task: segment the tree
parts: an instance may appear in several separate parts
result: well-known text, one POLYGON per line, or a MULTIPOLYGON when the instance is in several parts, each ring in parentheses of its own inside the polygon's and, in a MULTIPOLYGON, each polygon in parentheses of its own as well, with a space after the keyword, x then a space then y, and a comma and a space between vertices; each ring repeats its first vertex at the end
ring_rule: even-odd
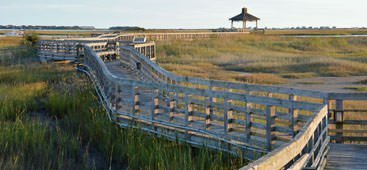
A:
POLYGON ((31 34, 25 34, 24 37, 24 44, 27 46, 31 47, 35 47, 39 40, 39 38, 37 34, 33 34, 33 33, 31 34))

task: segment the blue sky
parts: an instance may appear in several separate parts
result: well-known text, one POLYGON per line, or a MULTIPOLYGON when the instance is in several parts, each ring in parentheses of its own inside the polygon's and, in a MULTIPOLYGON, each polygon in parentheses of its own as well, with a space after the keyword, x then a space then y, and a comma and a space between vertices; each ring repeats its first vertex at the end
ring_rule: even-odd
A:
POLYGON ((0 9, 0 24, 29 25, 91 25, 100 28, 106 28, 112 26, 139 26, 147 28, 208 28, 229 27, 230 25, 228 18, 240 13, 242 6, 248 7, 250 13, 255 15, 261 18, 260 27, 281 27, 304 26, 326 26, 349 27, 367 27, 367 0, 261 0, 0 0, 1 4, 0 9))

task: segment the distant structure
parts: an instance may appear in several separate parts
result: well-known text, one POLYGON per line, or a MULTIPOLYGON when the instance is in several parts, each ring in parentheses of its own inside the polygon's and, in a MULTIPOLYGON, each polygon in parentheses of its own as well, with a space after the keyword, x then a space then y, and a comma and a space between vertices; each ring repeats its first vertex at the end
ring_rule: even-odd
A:
POLYGON ((21 37, 25 35, 23 34, 25 34, 23 30, 13 30, 10 32, 5 33, 5 36, 12 37, 21 37))
POLYGON ((256 30, 258 27, 258 21, 261 19, 253 15, 249 14, 247 8, 242 8, 242 13, 235 16, 229 19, 231 22, 231 26, 232 30, 234 28, 233 23, 236 22, 243 22, 243 31, 247 30, 246 29, 246 22, 251 22, 255 21, 256 23, 256 30))

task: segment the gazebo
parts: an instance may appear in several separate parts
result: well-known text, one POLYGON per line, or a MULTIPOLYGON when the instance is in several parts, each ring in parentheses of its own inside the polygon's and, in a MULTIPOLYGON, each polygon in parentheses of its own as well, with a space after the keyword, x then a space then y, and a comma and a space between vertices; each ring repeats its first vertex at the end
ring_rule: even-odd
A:
POLYGON ((247 30, 246 29, 246 22, 251 22, 255 21, 256 23, 256 30, 258 27, 258 21, 261 19, 257 17, 248 13, 247 8, 242 8, 242 13, 235 16, 229 19, 231 22, 231 28, 234 28, 233 23, 236 22, 243 22, 243 31, 247 30))

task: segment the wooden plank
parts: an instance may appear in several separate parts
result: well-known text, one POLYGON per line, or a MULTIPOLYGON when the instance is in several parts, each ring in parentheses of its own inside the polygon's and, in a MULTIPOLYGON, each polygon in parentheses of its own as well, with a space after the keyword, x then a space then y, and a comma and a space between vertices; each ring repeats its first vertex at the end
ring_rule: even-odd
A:
POLYGON ((339 144, 331 144, 330 147, 330 152, 328 155, 326 170, 337 170, 356 169, 367 169, 367 145, 339 144))

